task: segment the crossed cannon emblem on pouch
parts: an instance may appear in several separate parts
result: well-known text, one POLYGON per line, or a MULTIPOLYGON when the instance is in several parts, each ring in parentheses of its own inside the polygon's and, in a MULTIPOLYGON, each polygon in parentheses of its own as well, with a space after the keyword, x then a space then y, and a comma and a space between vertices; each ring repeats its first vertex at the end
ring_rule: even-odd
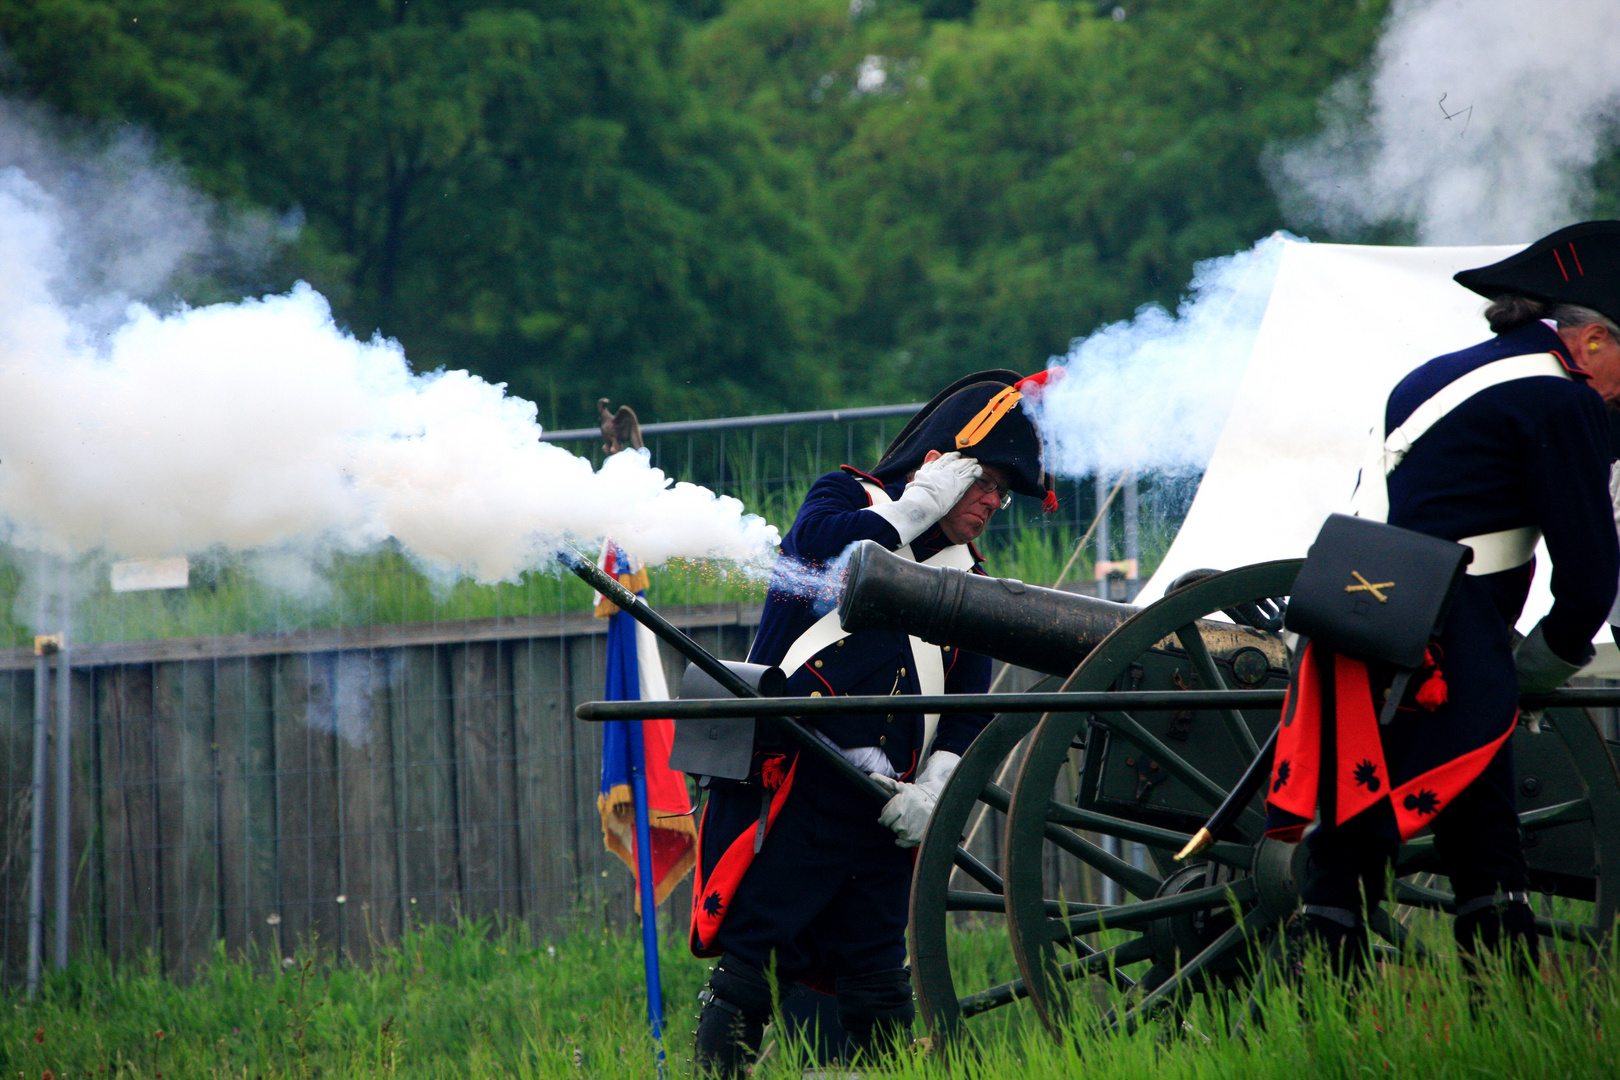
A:
POLYGON ((1368 592, 1381 603, 1388 603, 1388 598, 1382 590, 1393 588, 1396 583, 1391 581, 1377 583, 1369 582, 1359 571, 1351 570, 1352 576, 1357 580, 1358 584, 1346 585, 1344 589, 1345 593, 1368 592))

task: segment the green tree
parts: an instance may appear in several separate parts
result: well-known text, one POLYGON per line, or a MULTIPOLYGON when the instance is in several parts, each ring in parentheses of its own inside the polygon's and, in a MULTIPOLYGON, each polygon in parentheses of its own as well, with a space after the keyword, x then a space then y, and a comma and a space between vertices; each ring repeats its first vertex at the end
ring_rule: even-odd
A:
POLYGON ((307 5, 320 42, 288 83, 287 124, 263 197, 305 206, 321 282, 360 333, 376 328, 402 339, 418 366, 466 366, 542 402, 543 414, 578 423, 588 418, 598 393, 631 400, 652 416, 698 415, 814 400, 837 392, 839 373, 803 362, 827 315, 835 265, 809 219, 796 204, 798 184, 747 118, 712 110, 670 75, 683 25, 665 6, 638 0, 537 4, 307 5))
POLYGON ((150 126, 170 150, 180 154, 205 185, 219 194, 248 195, 245 173, 252 161, 240 152, 239 134, 271 120, 266 111, 280 65, 309 46, 310 28, 276 0, 195 0, 181 5, 161 0, 0 0, 0 48, 5 53, 0 86, 42 100, 71 117, 99 121, 138 120, 150 126))
POLYGON ((867 113, 849 147, 831 162, 835 186, 863 207, 852 265, 862 268, 861 294, 843 326, 884 356, 897 377, 925 386, 982 365, 1036 368, 1075 337, 1150 300, 1173 303, 1197 260, 1245 248, 1283 224, 1259 163, 1266 144, 1311 129, 1318 95, 1362 58, 1375 40, 1381 6, 1341 0, 1276 7, 1230 5, 1209 0, 1162 1, 1120 22, 1089 4, 981 5, 971 24, 936 23, 901 101, 867 113))
POLYGON ((303 212, 306 224, 295 267, 331 297, 339 315, 361 336, 378 331, 401 339, 417 368, 469 367, 542 402, 544 416, 582 423, 598 392, 633 400, 651 415, 703 415, 825 400, 841 391, 837 369, 811 362, 833 308, 838 266, 802 200, 806 185, 750 117, 711 107, 670 74, 687 23, 665 4, 642 0, 487 3, 313 0, 206 2, 185 10, 162 4, 48 0, 42 5, 0 4, 0 28, 12 59, 13 84, 78 116, 149 123, 213 193, 303 212))
POLYGON ((976 366, 1036 367, 1075 337, 1150 300, 1173 303, 1197 260, 1247 247, 1282 223, 1259 162, 1266 146, 1313 129, 1319 94, 1363 61, 1376 37, 1386 0, 1302 0, 1285 6, 1156 0, 1121 7, 1084 0, 312 0, 0 0, 6 85, 80 117, 149 124, 210 192, 249 204, 302 211, 306 223, 289 271, 314 281, 356 333, 397 336, 419 368, 466 367, 539 401, 546 421, 585 423, 598 393, 633 402, 649 420, 917 396, 976 366))

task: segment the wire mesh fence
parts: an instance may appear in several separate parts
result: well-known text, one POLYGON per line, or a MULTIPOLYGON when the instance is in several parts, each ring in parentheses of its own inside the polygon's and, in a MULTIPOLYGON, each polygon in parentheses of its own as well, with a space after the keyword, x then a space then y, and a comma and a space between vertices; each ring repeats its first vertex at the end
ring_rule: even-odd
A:
MULTIPOLYGON (((869 471, 919 404, 648 425, 642 429, 651 464, 677 479, 691 478, 717 492, 735 497, 785 531, 813 480, 845 464, 869 471)), ((1022 498, 994 518, 979 543, 996 572, 1034 582, 1052 583, 1074 552, 1075 544, 1090 533, 1090 541, 1066 580, 1096 582, 1097 563, 1110 564, 1116 598, 1125 599, 1121 579, 1144 580, 1173 537, 1196 487, 1196 478, 1108 477, 1057 480, 1058 511, 1049 514, 1022 498)), ((572 429, 548 435, 600 464, 604 451, 596 429, 572 429)))
MULTIPOLYGON (((92 950, 122 961, 151 955, 165 972, 185 976, 220 947, 278 965, 301 943, 315 942, 359 963, 415 925, 470 917, 528 924, 537 934, 577 921, 617 925, 634 917, 630 874, 603 846, 598 811, 599 735, 573 719, 575 704, 603 696, 605 623, 590 616, 591 596, 578 580, 543 567, 496 587, 431 581, 396 550, 337 559, 291 589, 237 557, 194 559, 187 588, 114 594, 101 567, 90 563, 48 570, 17 552, 5 572, 20 599, 0 662, 0 957, 7 982, 25 978, 31 932, 47 961, 92 950), (49 761, 66 745, 67 774, 36 785, 36 693, 46 702, 49 761), (69 809, 65 844, 48 828, 34 838, 36 796, 48 820, 64 792, 69 809), (29 640, 61 633, 70 648, 47 659, 45 684, 29 640), (30 865, 47 867, 39 892, 30 892, 30 865), (52 680, 70 687, 65 717, 52 680), (53 887, 60 866, 68 869, 66 891, 53 887)), ((844 463, 870 469, 914 406, 891 409, 647 426, 649 461, 671 478, 735 497, 785 530, 814 478, 844 463)), ((651 601, 718 656, 741 658, 756 626, 765 584, 694 564, 654 572, 651 601)), ((995 573, 1050 584, 1115 485, 1065 482, 1057 515, 1019 506, 998 517, 982 543, 995 573)), ((1123 505, 1102 549, 1090 544, 1070 577, 1089 582, 1094 564, 1168 542, 1183 497, 1171 488, 1127 536, 1123 505)), ((551 435, 599 465, 603 447, 593 431, 551 435)), ((683 935, 690 894, 679 888, 664 907, 669 933, 683 935)), ((672 683, 684 664, 665 654, 672 683)))

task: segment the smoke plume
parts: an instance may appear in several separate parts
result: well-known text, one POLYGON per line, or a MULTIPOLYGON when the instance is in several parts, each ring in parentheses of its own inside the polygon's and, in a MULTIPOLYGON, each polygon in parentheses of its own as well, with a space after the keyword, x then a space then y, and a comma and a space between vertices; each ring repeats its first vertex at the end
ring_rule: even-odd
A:
POLYGON ((1032 410, 1048 445, 1047 466, 1061 475, 1113 478, 1130 472, 1180 478, 1202 471, 1220 434, 1265 311, 1284 241, 1280 234, 1260 242, 1250 251, 1197 264, 1187 297, 1174 316, 1156 304, 1142 307, 1134 319, 1109 325, 1073 343, 1067 355, 1053 362, 1066 371, 1066 378, 1050 386, 1032 410))
POLYGON ((1322 225, 1338 236, 1355 236, 1372 226, 1411 225, 1422 245, 1449 245, 1526 242, 1580 218, 1590 205, 1590 169, 1611 146, 1620 116, 1620 65, 1613 61, 1613 43, 1620 39, 1620 5, 1610 0, 1544 0, 1536 5, 1509 0, 1396 0, 1369 73, 1344 81, 1323 102, 1324 130, 1308 143, 1279 155, 1273 173, 1290 219, 1302 227, 1322 225))
MULTIPOLYGON (((1604 43, 1620 39, 1620 5, 1610 0, 1552 0, 1535 6, 1504 0, 1396 0, 1369 71, 1340 83, 1322 102, 1324 129, 1307 143, 1271 153, 1269 166, 1289 221, 1349 238, 1379 229, 1412 228, 1423 245, 1525 242, 1577 219, 1590 206, 1592 166, 1611 149, 1620 126, 1620 64, 1609 63, 1604 43)), ((1246 253, 1201 264, 1175 317, 1155 306, 1077 341, 1058 362, 1069 374, 1033 410, 1054 443, 1049 464, 1062 475, 1115 477, 1130 472, 1189 477, 1202 469, 1224 424, 1269 294, 1281 245, 1270 239, 1246 253)))
POLYGON ((306 284, 280 295, 197 308, 155 305, 177 280, 231 248, 210 207, 165 171, 137 141, 92 153, 64 146, 23 112, 0 108, 0 521, 13 544, 65 556, 158 557, 228 549, 267 561, 367 549, 392 536, 427 569, 490 581, 510 579, 545 560, 563 543, 611 537, 651 565, 676 556, 760 559, 776 547, 776 532, 735 500, 670 480, 635 451, 614 456, 597 472, 588 461, 541 441, 535 406, 463 371, 414 375, 399 344, 380 337, 361 342, 336 326, 326 301, 306 284))

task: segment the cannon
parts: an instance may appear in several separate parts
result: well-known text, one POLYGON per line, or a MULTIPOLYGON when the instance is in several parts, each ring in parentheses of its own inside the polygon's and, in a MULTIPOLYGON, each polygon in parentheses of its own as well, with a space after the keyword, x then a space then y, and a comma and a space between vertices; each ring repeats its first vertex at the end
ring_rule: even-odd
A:
MULTIPOLYGON (((962 1036, 970 1022, 1026 997, 1054 1034, 1068 1029, 1080 1002, 1108 983, 1122 994, 1103 1022, 1128 1028, 1192 993, 1232 985, 1297 906, 1301 848, 1262 836, 1264 785, 1242 786, 1269 773, 1268 750, 1288 676, 1282 619, 1300 559, 1183 575, 1159 602, 1140 608, 904 562, 868 541, 853 556, 839 610, 846 629, 885 627, 978 651, 1047 675, 1027 693, 994 695, 1000 711, 970 747, 940 799, 917 856, 908 935, 919 1012, 937 1044, 962 1036), (1013 966, 958 986, 947 929, 953 919, 974 916, 1004 923, 1013 966), (983 814, 1004 821, 990 856, 974 856, 962 842, 983 814), (1177 860, 1223 804, 1227 822, 1194 857, 1177 860), (1111 881, 1111 896, 1086 896, 1078 885, 1087 874, 1111 881), (1123 859, 1111 841, 1132 841, 1147 858, 1123 859)), ((1594 944, 1612 929, 1620 896, 1620 778, 1610 746, 1580 702, 1613 699, 1615 691, 1560 691, 1537 733, 1522 727, 1514 734, 1521 816, 1533 889, 1563 899, 1566 917, 1537 919, 1543 936, 1594 944)), ((1443 912, 1454 905, 1436 870, 1432 839, 1422 834, 1400 849, 1393 902, 1443 912)), ((1370 926, 1390 957, 1416 944, 1402 923, 1383 911, 1370 926)), ((861 698, 773 702, 779 716, 861 707, 861 698)), ((722 703, 681 702, 677 716, 724 711, 722 703)))

